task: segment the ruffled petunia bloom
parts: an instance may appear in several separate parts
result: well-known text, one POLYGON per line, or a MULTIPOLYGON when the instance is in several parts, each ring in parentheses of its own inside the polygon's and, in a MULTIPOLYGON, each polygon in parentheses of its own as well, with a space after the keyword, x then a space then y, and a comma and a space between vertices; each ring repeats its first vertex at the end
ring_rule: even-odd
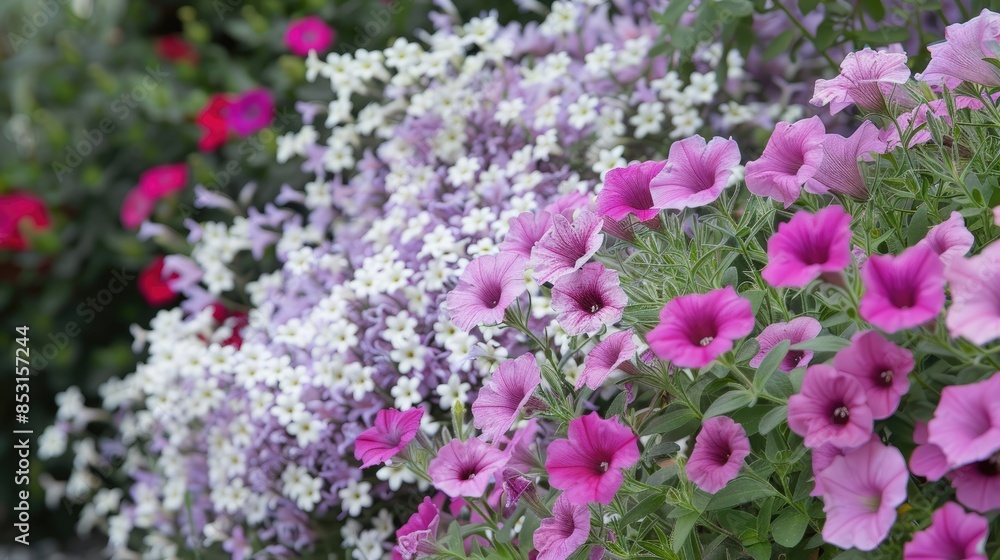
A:
POLYGON ((986 560, 985 547, 988 530, 988 523, 986 519, 976 514, 968 513, 960 506, 953 502, 949 502, 933 513, 930 526, 914 534, 912 540, 904 545, 903 560, 986 560))
POLYGON ((300 56, 307 56, 312 49, 321 55, 328 50, 334 39, 335 33, 323 20, 315 16, 308 16, 291 21, 286 30, 284 37, 285 44, 293 54, 300 56))
POLYGON ((945 41, 929 45, 931 60, 922 74, 915 76, 919 79, 933 85, 945 85, 952 89, 964 81, 991 87, 1000 86, 1000 70, 983 58, 997 58, 1000 39, 1000 14, 984 9, 980 15, 966 22, 947 26, 945 30, 945 41))
POLYGON ((812 467, 814 479, 814 488, 809 495, 815 497, 820 496, 824 493, 824 489, 820 475, 828 466, 830 466, 835 458, 846 454, 848 450, 836 446, 829 443, 825 443, 811 450, 812 460, 812 467))
POLYGON ((456 438, 440 449, 437 456, 430 461, 427 472, 436 488, 453 498, 461 496, 468 497, 479 497, 483 495, 492 475, 507 462, 507 455, 477 438, 473 438, 463 442, 456 438))
POLYGON ((929 443, 927 422, 915 421, 913 440, 917 445, 910 457, 910 469, 913 474, 924 477, 931 481, 937 481, 947 474, 951 469, 944 454, 938 446, 929 443))
POLYGON ((868 187, 861 172, 860 162, 873 160, 872 153, 884 154, 887 149, 887 144, 874 124, 870 121, 864 121, 849 138, 836 134, 825 134, 822 144, 824 153, 823 159, 813 178, 813 192, 820 193, 829 192, 846 195, 865 201, 869 195, 868 187))
POLYGON ((693 136, 673 143, 670 148, 666 168, 651 181, 650 188, 654 205, 659 208, 676 209, 699 207, 715 201, 726 187, 733 172, 733 168, 739 164, 741 156, 737 143, 733 140, 716 137, 707 143, 701 136, 693 136))
POLYGON ((943 273, 949 282, 953 302, 946 313, 946 325, 952 337, 962 337, 978 345, 983 345, 1000 337, 1000 242, 993 242, 982 250, 980 254, 969 258, 953 258, 943 273))
POLYGON ((853 376, 865 390, 867 402, 875 419, 886 419, 896 412, 902 396, 909 390, 910 383, 908 375, 913 369, 914 361, 911 352, 894 344, 875 331, 866 331, 854 334, 851 346, 838 351, 834 359, 834 366, 838 371, 853 376))
POLYGON ((956 211, 951 213, 949 219, 932 227, 927 234, 918 244, 929 247, 939 256, 946 268, 953 259, 964 257, 971 249, 974 243, 974 236, 965 226, 964 219, 960 213, 956 211))
POLYGON ((437 505, 433 503, 429 497, 425 497, 415 513, 411 515, 407 522, 395 532, 397 544, 393 549, 393 557, 399 556, 399 560, 413 560, 419 556, 427 554, 420 554, 419 546, 426 542, 434 542, 440 521, 440 511, 437 505))
POLYGON ((951 385, 944 388, 933 418, 928 424, 928 441, 941 449, 951 466, 955 467, 988 459, 1000 451, 1000 372, 987 380, 965 385, 951 385))
POLYGON ((1000 451, 989 458, 957 468, 946 475, 956 490, 956 499, 965 506, 978 512, 985 513, 1000 510, 1000 451))
POLYGON ((813 179, 822 162, 824 155, 823 142, 826 134, 824 125, 818 116, 792 123, 778 122, 760 158, 746 163, 745 180, 748 190, 761 196, 768 196, 782 203, 786 209, 798 199, 804 186, 811 192, 825 192, 825 188, 813 179))
POLYGON ((455 289, 448 293, 446 303, 453 322, 460 328, 467 331, 480 324, 495 324, 502 321, 506 308, 525 291, 524 271, 525 259, 518 254, 501 252, 495 255, 482 255, 471 261, 461 276, 455 289))
POLYGON ((898 449, 885 445, 874 435, 865 444, 834 459, 819 475, 825 491, 823 497, 826 519, 822 533, 824 541, 845 549, 854 548, 864 551, 874 550, 886 538, 897 517, 896 508, 906 501, 907 493, 908 473, 905 460, 898 449))
MULTIPOLYGON (((799 317, 789 322, 782 322, 769 325, 756 338, 760 348, 758 354, 749 361, 749 365, 755 368, 759 367, 768 353, 781 342, 787 340, 793 345, 816 338, 822 329, 821 323, 812 317, 799 317)), ((811 350, 792 350, 788 351, 779 366, 780 371, 789 372, 798 367, 808 366, 814 354, 811 350)))
POLYGON ((824 273, 841 271, 851 263, 851 216, 839 206, 829 206, 814 214, 804 211, 798 211, 789 222, 779 224, 777 232, 768 239, 767 250, 769 261, 761 273, 765 281, 776 287, 804 287, 824 273))
POLYGON ((585 505, 573 504, 564 493, 557 498, 553 508, 553 517, 542 520, 540 525, 533 535, 533 543, 538 553, 536 560, 565 560, 586 542, 590 531, 590 509, 585 505))
POLYGON ((362 462, 362 468, 366 468, 372 465, 386 462, 403 450, 416 435, 424 412, 423 408, 417 407, 406 411, 399 411, 395 409, 384 409, 378 411, 373 427, 366 430, 357 436, 355 443, 355 458, 362 462))
POLYGON ((945 283, 944 266, 934 251, 925 246, 912 246, 898 256, 886 255, 872 255, 861 272, 865 287, 865 292, 860 301, 859 313, 862 318, 883 330, 890 333, 918 326, 935 318, 943 308, 945 297, 944 287, 945 283))
POLYGON ((262 88, 257 88, 245 92, 236 98, 226 109, 224 113, 228 127, 238 135, 244 137, 254 133, 270 125, 274 115, 274 101, 269 91, 262 88))
POLYGON ((575 388, 579 389, 585 385, 589 388, 595 390, 601 386, 610 373, 629 360, 636 351, 636 346, 632 340, 633 331, 630 329, 610 334, 597 344, 586 356, 583 370, 578 378, 575 388))
POLYGON ((213 94, 197 116, 196 122, 203 131, 198 143, 199 151, 212 151, 218 148, 226 142, 229 129, 225 114, 232 102, 225 94, 213 94))
POLYGON ((794 432, 804 437, 806 446, 814 449, 827 442, 842 448, 849 448, 863 444, 873 432, 873 415, 867 403, 864 389, 854 377, 839 372, 829 365, 815 365, 808 368, 799 393, 790 397, 788 404, 788 425, 794 432))
POLYGON ((50 226, 51 221, 49 213, 43 200, 35 195, 25 192, 14 192, 0 195, 0 250, 8 249, 19 251, 29 248, 29 243, 22 233, 22 228, 29 227, 34 230, 47 230, 50 226))
POLYGON ((750 442, 743 427, 728 417, 718 416, 705 421, 697 437, 686 466, 687 477, 699 488, 711 494, 718 492, 737 476, 745 459, 750 453, 750 442))
POLYGON ((830 80, 816 80, 814 96, 809 102, 816 106, 830 105, 831 114, 835 114, 853 104, 867 111, 881 111, 890 104, 909 101, 905 91, 900 85, 905 83, 910 76, 906 54, 874 50, 866 47, 860 51, 847 54, 840 66, 840 75, 830 80))
POLYGON ((570 335, 575 335, 595 332, 604 325, 615 323, 621 319, 624 309, 628 302, 627 296, 620 287, 617 271, 605 268, 601 263, 592 262, 585 265, 579 270, 561 277, 551 292, 551 306, 561 327, 570 335))
POLYGON ((490 380, 480 391, 472 407, 474 426, 482 431, 484 438, 488 441, 495 441, 509 430, 525 405, 541 382, 540 370, 533 355, 529 353, 512 360, 503 361, 490 380))
POLYGON ((599 249, 603 241, 601 231, 603 224, 602 218, 592 212, 584 210, 572 222, 562 214, 553 214, 551 228, 537 243, 532 250, 528 266, 534 268, 534 279, 540 284, 552 281, 581 268, 599 249))
POLYGON ((699 368, 707 365, 720 355, 732 349, 734 341, 751 333, 755 323, 751 303, 738 295, 732 286, 702 294, 692 294, 676 297, 666 304, 660 314, 660 324, 647 334, 646 338, 651 349, 659 358, 672 362, 675 366, 699 368))
POLYGON ((649 220, 657 216, 661 207, 655 205, 651 193, 651 182, 664 168, 666 161, 648 161, 646 162, 634 162, 625 167, 614 168, 607 172, 603 187, 596 200, 596 211, 599 216, 607 216, 615 220, 622 220, 630 214, 634 215, 641 221, 649 220))
POLYGON ((500 245, 500 251, 505 252, 511 252, 530 259, 531 252, 535 245, 545 234, 550 228, 552 223, 551 214, 545 210, 538 212, 524 212, 509 220, 509 229, 500 245))
POLYGON ((565 495, 572 505, 585 505, 592 502, 609 504, 624 480, 623 469, 632 467, 639 459, 638 439, 630 429, 618 422, 617 416, 603 420, 595 411, 588 415, 576 418, 569 422, 568 439, 557 439, 548 446, 545 466, 551 487, 565 491, 565 495))
POLYGON ((141 173, 137 188, 154 201, 181 190, 186 186, 188 179, 188 168, 186 163, 173 164, 156 166, 141 173))

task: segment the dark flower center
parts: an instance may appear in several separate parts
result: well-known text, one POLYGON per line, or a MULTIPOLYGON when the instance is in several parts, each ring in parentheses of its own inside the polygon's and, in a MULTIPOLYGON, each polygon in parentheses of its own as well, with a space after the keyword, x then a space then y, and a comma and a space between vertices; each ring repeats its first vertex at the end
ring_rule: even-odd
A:
POLYGON ((606 304, 599 290, 595 289, 591 289, 583 291, 576 299, 576 300, 582 310, 591 314, 595 314, 605 307, 606 304))
POLYGON ((794 350, 789 352, 786 358, 793 366, 797 366, 801 361, 804 357, 804 351, 794 350))
POLYGON ((980 462, 976 465, 981 474, 988 476, 996 476, 1000 475, 1000 453, 997 453, 988 459, 980 462))
POLYGON ((717 328, 713 319, 709 318, 697 322, 691 326, 688 332, 688 339, 694 345, 705 347, 711 344, 717 336, 717 328))
POLYGON ((487 307, 492 309, 497 307, 502 294, 501 286, 497 284, 491 284, 484 287, 481 293, 481 302, 487 307))
POLYGON ((917 299, 914 287, 911 282, 900 281, 886 287, 890 301, 896 308, 903 310, 909 309, 915 305, 917 299))
POLYGON ((599 468, 602 473, 606 473, 607 472, 609 468, 609 463, 606 461, 604 461, 600 463, 599 468))
POLYGON ((892 386, 894 373, 891 369, 887 368, 879 374, 879 379, 882 385, 887 386, 892 386))
POLYGON ((459 480, 473 480, 476 476, 478 469, 473 465, 468 465, 459 472, 459 480))
POLYGON ((850 413, 848 407, 842 404, 842 405, 833 410, 832 416, 834 424, 839 425, 846 425, 849 421, 850 417, 850 413))
MULTIPOLYGON (((829 244, 810 236, 809 242, 799 250, 799 258, 807 265, 825 264, 829 259, 829 244)), ((825 234, 828 232, 810 232, 814 234, 825 234)))

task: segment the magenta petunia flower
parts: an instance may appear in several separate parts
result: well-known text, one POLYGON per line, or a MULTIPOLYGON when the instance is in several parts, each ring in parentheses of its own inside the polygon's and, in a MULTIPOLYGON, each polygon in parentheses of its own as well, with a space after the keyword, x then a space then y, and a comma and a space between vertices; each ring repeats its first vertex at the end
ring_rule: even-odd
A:
POLYGON ((925 246, 914 246, 903 251, 899 256, 885 255, 872 255, 861 272, 865 287, 865 292, 860 301, 859 313, 863 319, 889 333, 918 326, 935 318, 943 308, 945 297, 944 287, 945 281, 943 264, 934 251, 925 246))
POLYGON ((838 447, 849 448, 863 444, 873 432, 873 415, 867 403, 864 389, 854 377, 839 372, 829 365, 815 365, 808 368, 799 393, 790 397, 788 404, 788 425, 794 432, 804 437, 806 446, 814 449, 828 442, 838 447))
POLYGON ((831 464, 836 457, 845 455, 849 451, 828 443, 824 443, 818 447, 811 450, 812 458, 812 466, 814 481, 814 489, 811 491, 810 496, 821 496, 825 490, 822 484, 822 480, 819 475, 831 464))
POLYGON ((666 161, 649 161, 645 162, 634 162, 625 167, 614 168, 607 172, 604 181, 604 185, 596 200, 596 211, 599 216, 607 216, 615 220, 621 220, 630 214, 634 215, 641 221, 649 220, 657 216, 661 207, 654 204, 650 190, 652 181, 664 168, 666 161))
POLYGON ((928 424, 928 441, 941 449, 951 466, 956 467, 988 459, 1000 450, 1000 374, 994 374, 990 379, 971 384, 946 386, 943 390, 932 420, 928 424))
POLYGON ((524 212, 509 220, 509 229, 500 245, 500 251, 505 252, 511 252, 529 259, 532 250, 535 245, 545 234, 550 228, 552 223, 551 214, 545 210, 536 213, 524 212))
POLYGON ((726 187, 731 176, 733 168, 739 164, 741 158, 738 145, 734 140, 716 137, 707 143, 701 136, 693 136, 671 144, 666 168, 651 181, 650 188, 654 205, 659 208, 678 209, 698 207, 709 204, 717 199, 726 187))
POLYGON ((269 91, 262 88, 248 90, 236 98, 225 110, 225 117, 229 128, 239 136, 248 136, 266 127, 271 123, 274 113, 274 101, 269 91))
POLYGON ((887 142, 881 138, 880 132, 871 121, 864 121, 849 138, 836 134, 825 134, 822 144, 824 153, 823 159, 813 178, 813 192, 820 193, 831 192, 851 196, 865 201, 869 195, 868 188, 862 175, 859 163, 863 161, 873 161, 872 153, 884 154, 887 149, 887 142))
POLYGON ((832 463, 820 473, 824 490, 824 510, 827 516, 822 533, 824 541, 845 549, 854 548, 864 551, 873 550, 886 538, 897 517, 896 508, 906 500, 908 476, 905 460, 897 448, 885 445, 873 434, 864 445, 833 459, 832 463))
POLYGON ((605 268, 602 264, 595 262, 585 264, 581 269, 561 277, 551 292, 551 304, 560 325, 568 334, 573 335, 595 332, 604 325, 611 324, 620 320, 628 300, 620 285, 617 271, 605 268))
POLYGON ((969 508, 982 513, 1000 510, 1000 451, 988 459, 965 465, 950 472, 946 475, 956 490, 956 497, 959 502, 969 508))
POLYGON ((429 497, 425 497, 415 513, 410 516, 406 523, 395 532, 397 543, 393 550, 394 553, 398 553, 403 560, 413 560, 419 556, 427 554, 420 554, 419 547, 422 542, 434 542, 440 521, 440 509, 433 503, 429 497))
POLYGON ((630 329, 610 334, 597 344, 586 356, 583 370, 579 376, 575 388, 579 389, 585 385, 591 389, 598 389, 611 372, 630 359, 636 350, 636 346, 632 340, 633 331, 630 329))
POLYGON ((824 192, 824 188, 813 180, 824 156, 823 142, 825 138, 825 128, 820 118, 817 116, 792 123, 778 122, 760 158, 747 163, 745 171, 745 180, 748 190, 761 196, 768 196, 783 203, 786 209, 799 197, 803 186, 812 191, 824 192))
POLYGON ((1000 70, 988 62, 983 58, 997 58, 1000 38, 1000 14, 984 9, 980 15, 966 22, 947 26, 945 30, 945 41, 929 45, 928 49, 931 53, 931 60, 922 74, 915 76, 919 79, 933 85, 945 85, 952 89, 964 81, 992 87, 1000 86, 1000 70))
POLYGON ((127 229, 134 229, 139 227, 152 214, 156 201, 144 192, 137 186, 128 191, 122 202, 120 210, 120 216, 121 222, 127 229))
POLYGON ((358 435, 355 442, 355 458, 362 462, 362 468, 387 461, 403 450, 416 435, 419 429, 424 410, 419 406, 406 411, 399 411, 395 409, 387 409, 379 410, 376 417, 374 426, 358 435))
POLYGON ((910 383, 908 375, 913 369, 914 361, 911 352, 894 344, 875 331, 866 331, 854 334, 851 346, 838 351, 834 359, 834 366, 838 371, 853 376, 861 385, 865 391, 868 405, 875 419, 884 419, 890 417, 896 410, 902 397, 909 389, 910 383))
POLYGON ((841 271, 851 263, 851 216, 845 212, 842 207, 833 205, 812 214, 803 210, 796 212, 789 222, 779 224, 777 232, 769 238, 767 249, 769 261, 761 273, 765 281, 776 287, 804 287, 824 273, 841 271))
POLYGON ((552 226, 533 248, 528 266, 534 267, 534 278, 539 284, 552 281, 581 268, 599 249, 603 241, 603 234, 600 233, 603 225, 603 219, 592 212, 583 210, 572 222, 562 214, 553 214, 552 219, 552 226))
POLYGON ((705 367, 721 354, 732 349, 734 340, 747 336, 752 332, 755 323, 751 303, 738 295, 731 286, 702 294, 692 294, 676 297, 666 304, 660 314, 660 324, 645 336, 652 351, 660 358, 671 362, 677 367, 705 367))
POLYGON ((540 370, 533 355, 529 353, 512 360, 503 361, 490 380, 480 391, 472 407, 474 426, 482 431, 484 438, 488 441, 495 441, 509 430, 525 405, 541 382, 540 370))
POLYGON ((909 99, 904 89, 899 85, 905 83, 910 76, 906 54, 872 50, 867 47, 860 51, 847 54, 840 66, 840 74, 832 80, 816 80, 814 96, 809 103, 818 106, 830 105, 832 115, 853 104, 867 111, 880 111, 891 103, 905 102, 909 99))
POLYGON ((965 226, 964 219, 960 213, 956 211, 951 213, 949 219, 932 227, 927 234, 918 244, 929 247, 940 257, 946 268, 953 259, 964 257, 971 249, 974 243, 974 236, 965 226))
POLYGON ((473 438, 463 442, 456 438, 440 449, 437 456, 430 461, 427 472, 436 488, 453 498, 461 496, 468 497, 481 497, 485 491, 492 475, 507 462, 507 455, 477 438, 473 438))
POLYGON ((925 529, 914 534, 912 540, 904 545, 903 560, 950 560, 954 559, 971 560, 986 560, 985 547, 988 530, 988 523, 986 519, 976 514, 968 513, 960 506, 953 502, 949 502, 932 514, 931 525, 925 529))
POLYGON ((913 474, 924 477, 931 481, 937 481, 948 473, 951 469, 944 454, 938 446, 929 443, 927 422, 915 421, 913 440, 917 445, 910 457, 910 469, 913 474))
POLYGON ((138 189, 153 201, 183 189, 186 185, 188 180, 188 166, 184 163, 157 166, 144 171, 140 177, 138 184, 138 189))
POLYGON ((596 411, 591 414, 573 419, 569 424, 568 439, 558 439, 549 444, 545 466, 551 487, 565 491, 565 495, 572 505, 585 505, 591 502, 609 504, 624 480, 623 469, 632 467, 639 459, 638 439, 629 428, 619 423, 616 416, 606 420, 601 418, 596 411))
POLYGON ((300 56, 307 56, 312 49, 320 55, 324 54, 333 42, 335 32, 321 18, 314 16, 308 16, 291 21, 286 30, 284 37, 285 44, 293 54, 300 56))
MULTIPOLYGON (((769 325, 756 337, 760 350, 749 362, 750 366, 756 368, 760 366, 766 356, 773 348, 784 340, 789 340, 793 345, 816 338, 822 329, 821 323, 812 317, 799 317, 789 322, 782 322, 769 325)), ((779 365, 780 371, 789 372, 798 367, 808 366, 814 354, 811 350, 789 350, 779 365)))
POLYGON ((699 488, 711 494, 718 492, 737 476, 745 459, 750 453, 750 442, 743 427, 728 417, 718 416, 705 421, 697 437, 686 466, 687 477, 699 488))
POLYGON ((952 303, 947 312, 946 325, 952 337, 963 337, 976 344, 983 345, 1000 337, 1000 242, 995 241, 983 249, 980 254, 969 258, 956 258, 951 260, 944 273, 949 283, 952 296, 952 303))
POLYGON ((471 261, 460 278, 457 286, 446 296, 446 304, 452 320, 459 328, 468 331, 479 324, 495 324, 502 321, 507 307, 525 291, 524 273, 526 260, 520 255, 502 252, 495 255, 482 255, 471 261))
POLYGON ((535 560, 565 560, 583 545, 587 540, 590 529, 590 509, 585 505, 573 504, 564 493, 558 497, 553 506, 553 517, 543 519, 539 527, 533 535, 533 543, 538 553, 535 560))

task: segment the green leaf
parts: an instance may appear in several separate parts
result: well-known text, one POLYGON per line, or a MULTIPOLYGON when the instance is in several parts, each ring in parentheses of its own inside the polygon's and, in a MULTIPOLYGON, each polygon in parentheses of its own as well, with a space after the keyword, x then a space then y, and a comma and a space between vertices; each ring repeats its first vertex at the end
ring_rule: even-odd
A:
POLYGON ((861 6, 866 11, 877 21, 882 20, 885 16, 885 9, 881 0, 861 0, 861 6))
POLYGON ((840 336, 828 335, 823 335, 812 339, 801 342, 791 346, 791 350, 808 350, 822 352, 837 352, 851 345, 850 341, 840 336))
POLYGON ((697 416, 688 408, 684 407, 663 413, 650 421, 642 431, 640 435, 645 436, 673 431, 687 424, 698 420, 697 416))
POLYGON ((658 24, 666 28, 673 28, 679 21, 681 17, 691 4, 691 0, 675 0, 670 2, 664 10, 658 14, 653 14, 653 20, 658 24))
POLYGON ((820 0, 799 0, 798 2, 799 8, 802 14, 807 14, 816 8, 820 2, 820 0))
POLYGON ((765 388, 767 394, 780 398, 787 398, 793 394, 794 389, 789 375, 781 374, 783 375, 773 375, 768 381, 765 388))
POLYGON ((772 348, 767 354, 756 371, 753 380, 753 387, 757 393, 762 393, 769 379, 778 369, 782 361, 788 352, 792 342, 788 340, 783 340, 772 348))
POLYGON ((748 477, 738 477, 713 496, 708 505, 706 511, 711 511, 734 507, 758 499, 779 495, 771 485, 748 477))
POLYGON ((769 542, 758 542, 747 547, 747 552, 756 560, 769 560, 771 557, 771 546, 769 542))
POLYGON ((683 547, 700 516, 699 512, 690 512, 676 519, 672 536, 671 548, 675 552, 679 552, 683 547))
POLYGON ((774 539, 778 544, 787 548, 793 547, 800 542, 808 525, 809 518, 797 510, 789 508, 779 515, 773 522, 771 529, 774 539))
POLYGON ((766 295, 765 291, 759 290, 748 290, 740 294, 740 295, 751 302, 752 308, 752 312, 756 315, 766 295))
POLYGON ((666 499, 665 494, 658 492, 645 498, 634 507, 628 510, 622 518, 620 522, 622 527, 628 527, 637 521, 649 515, 662 507, 666 499))
POLYGON ((907 230, 907 242, 909 246, 913 246, 927 235, 928 227, 928 208, 927 204, 921 204, 910 220, 907 230))
POLYGON ((793 42, 797 38, 798 32, 794 29, 786 29, 772 40, 772 41, 765 49, 763 55, 763 60, 768 61, 787 51, 793 42))
POLYGON ((753 402, 755 396, 742 389, 737 389, 724 394, 711 404, 704 414, 704 419, 706 419, 725 414, 746 406, 753 402))
POLYGON ((608 417, 621 414, 623 412, 626 405, 627 396, 627 392, 622 391, 612 402, 608 410, 608 417))
POLYGON ((910 38, 911 34, 910 30, 904 27, 898 26, 885 26, 871 30, 857 30, 852 33, 856 43, 861 44, 886 45, 891 43, 904 42, 910 38))
POLYGON ((756 355, 759 351, 759 343, 753 338, 747 338, 739 348, 735 354, 735 358, 738 363, 746 362, 756 355))
POLYGON ((787 415, 788 411, 787 406, 783 405, 768 412, 760 421, 759 426, 759 430, 762 435, 765 435, 781 424, 783 422, 787 420, 787 415))

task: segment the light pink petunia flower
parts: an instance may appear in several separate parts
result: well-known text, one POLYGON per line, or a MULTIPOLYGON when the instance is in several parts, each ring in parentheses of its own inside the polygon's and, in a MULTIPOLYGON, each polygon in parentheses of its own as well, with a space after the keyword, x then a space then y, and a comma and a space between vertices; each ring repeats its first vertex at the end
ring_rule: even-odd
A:
POLYGON ((857 380, 826 365, 815 365, 808 368, 799 393, 790 397, 788 404, 788 423, 792 431, 804 437, 806 446, 814 449, 827 442, 842 448, 850 448, 863 444, 873 432, 872 412, 868 406, 864 389, 857 380))
POLYGON ((429 497, 425 497, 423 501, 418 507, 417 512, 413 513, 404 525, 395 532, 397 543, 393 550, 394 558, 397 553, 402 560, 413 560, 419 556, 426 555, 420 553, 419 547, 421 543, 434 541, 440 521, 440 511, 437 505, 433 503, 429 497))
POLYGON ((494 324, 502 321, 506 308, 525 291, 524 273, 526 260, 520 255, 502 252, 495 255, 482 255, 471 261, 459 279, 457 287, 447 294, 446 302, 452 320, 459 328, 468 331, 479 324, 494 324))
POLYGON ((468 497, 482 497, 493 474, 506 463, 508 455, 474 437, 464 442, 456 438, 440 449, 437 456, 430 461, 427 472, 435 488, 454 498, 461 496, 468 497))
POLYGON ((379 410, 376 417, 374 426, 363 432, 355 439, 355 457, 362 462, 362 468, 366 468, 372 465, 386 462, 404 449, 409 442, 416 436, 424 412, 423 408, 418 407, 402 412, 395 409, 387 409, 379 410))
POLYGON ((872 255, 861 272, 865 287, 865 292, 860 301, 859 313, 863 319, 889 333, 918 326, 935 318, 943 308, 945 297, 944 287, 945 283, 944 266, 933 250, 924 246, 912 246, 898 256, 886 255, 872 255))
POLYGON ((998 206, 993 208, 994 223, 999 227, 1000 227, 1000 206, 998 206))
POLYGON ((867 331, 854 334, 851 346, 838 351, 834 359, 834 366, 838 371, 852 376, 857 379, 866 392, 866 398, 874 419, 885 419, 895 413, 902 397, 909 389, 910 383, 908 375, 913 369, 914 361, 911 352, 894 344, 875 331, 867 331))
POLYGON ((988 459, 965 465, 950 472, 946 475, 956 490, 956 497, 959 502, 969 508, 982 513, 1000 510, 1000 451, 988 459))
POLYGON ((940 257, 946 268, 953 259, 964 257, 971 249, 974 243, 974 236, 965 226, 964 218, 959 212, 953 211, 948 219, 932 227, 918 245, 924 245, 930 248, 940 257))
POLYGON ((480 391, 471 408, 475 427, 481 430, 484 438, 488 441, 495 441, 509 430, 525 405, 541 382, 540 370, 532 354, 528 353, 515 359, 503 361, 490 380, 480 391))
POLYGON ((820 496, 824 493, 824 489, 820 475, 833 461, 837 457, 845 455, 848 450, 836 446, 829 443, 824 443, 811 451, 812 457, 812 467, 814 479, 814 488, 809 495, 815 497, 820 496))
POLYGON ((586 356, 583 370, 579 376, 575 388, 579 389, 585 385, 591 389, 598 389, 611 372, 630 359, 637 349, 632 339, 633 331, 629 329, 608 335, 593 348, 586 356))
POLYGON ((675 366, 699 368, 707 365, 720 355, 732 349, 734 340, 747 336, 752 332, 755 323, 751 303, 737 294, 732 286, 714 290, 704 294, 692 294, 676 297, 666 304, 660 314, 660 324, 645 336, 651 349, 659 358, 672 362, 675 366))
POLYGON ((513 433, 503 452, 509 457, 505 467, 525 473, 542 466, 537 457, 535 442, 538 434, 538 418, 530 418, 523 427, 513 433))
POLYGON ((933 418, 928 424, 928 441, 941 449, 952 468, 987 459, 1000 451, 1000 372, 986 380, 971 384, 946 386, 943 390, 933 418))
POLYGON ((820 473, 824 489, 823 500, 826 519, 822 533, 824 541, 845 549, 854 548, 864 551, 874 550, 886 538, 897 517, 896 508, 906 501, 907 493, 908 473, 905 460, 898 449, 884 445, 874 434, 864 445, 848 452, 843 456, 834 458, 831 464, 820 473))
POLYGON ((718 492, 737 476, 745 458, 750 454, 750 442, 743 427, 728 417, 718 416, 705 421, 697 437, 686 466, 687 477, 699 488, 711 494, 718 492))
POLYGON ((830 80, 816 80, 814 96, 809 102, 816 106, 830 105, 831 114, 835 114, 853 104, 867 111, 880 111, 890 103, 908 102, 909 98, 905 91, 900 85, 905 83, 910 76, 906 54, 873 50, 867 47, 862 50, 847 54, 840 66, 840 75, 830 80))
POLYGON ((539 527, 533 535, 533 543, 538 553, 536 560, 565 560, 583 545, 587 540, 590 529, 590 509, 585 505, 573 504, 565 493, 557 498, 553 508, 553 517, 543 519, 539 527))
POLYGON ((777 232, 768 239, 767 249, 769 262, 761 272, 763 279, 773 286, 802 288, 826 272, 840 272, 852 262, 851 245, 851 216, 844 211, 842 207, 833 205, 812 214, 803 210, 796 212, 789 222, 779 224, 777 232))
POLYGON ((156 200, 143 192, 139 186, 133 188, 127 193, 123 199, 120 210, 120 216, 121 222, 127 229, 134 229, 139 227, 145 220, 151 216, 156 200))
POLYGON ((872 153, 884 154, 887 149, 887 144, 874 124, 870 121, 864 121, 849 138, 836 134, 825 134, 822 144, 824 152, 823 159, 814 176, 812 191, 818 193, 831 192, 851 196, 865 201, 869 195, 868 188, 862 175, 859 163, 863 161, 873 161, 872 153))
POLYGON ((1000 337, 1000 241, 995 241, 983 249, 980 254, 969 258, 960 258, 952 259, 944 273, 949 283, 953 302, 946 313, 946 325, 952 337, 963 337, 976 344, 983 345, 1000 337))
POLYGON ((931 481, 937 481, 947 474, 951 469, 944 454, 938 446, 929 443, 927 422, 915 421, 913 440, 917 445, 910 457, 910 469, 913 474, 924 477, 931 481))
POLYGON ((945 41, 929 45, 928 49, 931 53, 931 59, 923 73, 915 77, 933 85, 945 85, 952 89, 964 81, 991 87, 1000 86, 1000 70, 988 62, 983 58, 997 58, 1000 45, 1000 14, 984 9, 980 15, 966 22, 947 26, 945 30, 945 41))
POLYGON ((530 259, 532 249, 550 228, 552 223, 551 214, 546 211, 534 212, 524 212, 509 220, 509 229, 500 246, 501 252, 511 252, 530 259))
MULTIPOLYGON (((789 340, 794 345, 805 341, 814 339, 820 332, 822 327, 817 319, 810 317, 799 317, 789 322, 782 322, 769 325, 756 337, 760 350, 749 362, 750 366, 756 368, 760 366, 766 356, 773 348, 784 340, 789 340)), ((780 371, 789 372, 798 367, 808 366, 814 354, 812 350, 789 350, 779 365, 780 371)))
POLYGON ((825 192, 825 188, 813 179, 822 162, 824 155, 823 142, 825 138, 825 128, 819 117, 815 116, 795 123, 778 122, 760 158, 747 163, 745 171, 745 180, 748 190, 761 196, 769 196, 782 203, 786 209, 799 198, 803 185, 811 192, 825 192))
POLYGON ((581 268, 599 249, 604 237, 601 231, 603 224, 602 218, 592 212, 583 210, 572 222, 562 214, 553 214, 552 219, 552 226, 533 248, 528 266, 534 268, 534 278, 539 284, 556 280, 563 276, 581 268))
POLYGON ((903 560, 950 560, 954 559, 971 560, 987 560, 984 551, 989 528, 987 520, 979 515, 968 513, 960 506, 953 502, 949 502, 933 513, 931 525, 925 529, 914 534, 912 540, 904 545, 903 560))
POLYGON ((715 201, 726 187, 735 167, 739 164, 741 158, 738 145, 734 140, 716 137, 707 143, 701 136, 693 136, 671 144, 666 168, 649 183, 653 202, 657 208, 678 209, 700 207, 715 201))
POLYGON ((640 458, 638 439, 631 429, 619 423, 617 416, 604 420, 595 411, 591 414, 573 419, 568 426, 568 439, 558 439, 549 444, 545 466, 551 487, 565 491, 565 495, 571 504, 584 505, 593 502, 609 504, 624 480, 623 469, 632 467, 640 458))
POLYGON ((666 164, 666 161, 648 161, 644 162, 634 162, 625 167, 614 168, 607 172, 604 181, 604 185, 596 200, 596 211, 599 216, 607 216, 615 220, 621 220, 632 214, 642 221, 649 220, 657 216, 661 207, 655 205, 651 193, 651 180, 659 174, 666 164))
POLYGON ((604 325, 611 324, 620 320, 628 300, 619 284, 618 271, 605 268, 602 264, 595 262, 585 264, 581 269, 561 277, 551 292, 551 306, 560 325, 568 334, 573 335, 595 332, 604 325))

